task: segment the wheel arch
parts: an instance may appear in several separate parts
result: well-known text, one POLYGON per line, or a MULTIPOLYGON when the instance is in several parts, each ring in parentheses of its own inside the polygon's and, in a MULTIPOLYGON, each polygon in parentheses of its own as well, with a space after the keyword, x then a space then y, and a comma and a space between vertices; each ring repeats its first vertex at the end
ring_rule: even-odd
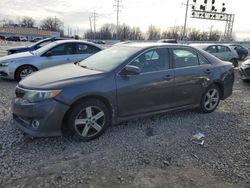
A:
POLYGON ((88 96, 84 96, 76 100, 71 104, 70 103, 70 108, 68 110, 64 115, 61 128, 64 133, 66 126, 65 127, 66 119, 68 116, 72 108, 78 103, 85 100, 90 99, 96 99, 100 101, 106 105, 110 113, 111 117, 110 117, 112 122, 113 116, 114 118, 115 111, 114 107, 110 101, 110 99, 109 101, 106 97, 99 95, 86 95, 88 96))
POLYGON ((212 85, 214 84, 215 85, 220 89, 220 99, 223 99, 224 93, 224 87, 222 83, 218 81, 215 81, 212 85))
POLYGON ((35 66, 30 64, 23 64, 21 65, 17 68, 16 69, 14 73, 14 77, 16 81, 17 77, 17 74, 18 70, 21 70, 19 69, 25 66, 29 66, 35 69, 36 69, 36 71, 40 70, 35 66))

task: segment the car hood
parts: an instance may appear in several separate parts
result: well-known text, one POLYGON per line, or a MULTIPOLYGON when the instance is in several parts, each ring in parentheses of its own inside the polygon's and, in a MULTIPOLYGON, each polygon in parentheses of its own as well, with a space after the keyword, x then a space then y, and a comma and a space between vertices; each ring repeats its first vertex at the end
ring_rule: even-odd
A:
POLYGON ((20 86, 27 89, 60 89, 69 85, 79 84, 79 82, 84 82, 88 80, 96 78, 103 74, 103 72, 94 70, 91 70, 84 68, 72 63, 73 64, 69 64, 57 66, 39 71, 27 77, 19 83, 19 87, 20 86))
POLYGON ((7 61, 12 61, 24 58, 32 57, 35 55, 30 52, 24 52, 22 53, 18 53, 10 55, 4 56, 0 58, 0 62, 7 61))

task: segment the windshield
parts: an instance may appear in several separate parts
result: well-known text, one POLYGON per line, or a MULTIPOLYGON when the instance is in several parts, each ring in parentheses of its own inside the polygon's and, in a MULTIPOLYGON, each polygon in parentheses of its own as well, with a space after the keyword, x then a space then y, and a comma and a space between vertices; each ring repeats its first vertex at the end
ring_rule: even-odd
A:
POLYGON ((34 51, 35 54, 41 54, 46 52, 52 48, 53 47, 57 45, 57 43, 55 42, 51 42, 53 43, 50 43, 42 47, 37 50, 34 51))
POLYGON ((85 68, 97 70, 105 72, 111 71, 117 67, 135 53, 141 49, 139 48, 130 47, 122 46, 114 46, 100 52, 80 62, 79 65, 85 68))

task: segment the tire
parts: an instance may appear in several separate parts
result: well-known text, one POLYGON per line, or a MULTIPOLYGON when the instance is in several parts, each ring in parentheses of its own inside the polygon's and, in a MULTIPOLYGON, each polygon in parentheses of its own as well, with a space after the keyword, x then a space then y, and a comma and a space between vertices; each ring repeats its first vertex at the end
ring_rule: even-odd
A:
POLYGON ((231 61, 234 66, 234 67, 238 67, 238 60, 234 58, 235 59, 231 59, 231 61))
POLYGON ((216 109, 220 102, 221 95, 220 88, 218 86, 214 85, 212 85, 205 91, 201 100, 200 107, 200 111, 204 113, 210 113, 214 111, 216 109))
POLYGON ((94 99, 85 99, 85 100, 78 101, 76 105, 72 106, 72 107, 67 115, 66 120, 66 128, 73 137, 77 140, 85 141, 89 141, 94 139, 97 138, 103 134, 106 129, 111 123, 111 117, 110 112, 106 105, 102 102, 100 100, 94 99))
POLYGON ((32 73, 37 71, 38 70, 34 67, 29 65, 26 65, 19 67, 16 72, 15 75, 16 82, 17 80, 18 82, 22 80, 24 78, 32 73))

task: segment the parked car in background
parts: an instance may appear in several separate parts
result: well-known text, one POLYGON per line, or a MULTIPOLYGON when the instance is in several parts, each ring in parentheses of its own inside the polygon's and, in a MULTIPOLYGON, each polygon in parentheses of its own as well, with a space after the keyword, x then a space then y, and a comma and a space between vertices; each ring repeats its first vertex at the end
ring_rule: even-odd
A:
POLYGON ((0 40, 5 40, 6 39, 5 36, 1 35, 0 36, 0 40))
POLYGON ((157 42, 164 43, 176 43, 174 44, 178 43, 176 39, 160 39, 162 40, 158 40, 157 42))
POLYGON ((29 76, 20 82, 16 88, 15 95, 12 105, 13 116, 19 127, 25 132, 36 137, 55 136, 61 135, 64 132, 72 134, 78 138, 85 141, 96 138, 102 134, 110 124, 126 120, 168 111, 198 108, 205 113, 213 112, 219 104, 220 100, 224 100, 232 94, 232 89, 234 81, 234 70, 232 64, 218 59, 202 50, 196 49, 188 46, 159 43, 128 43, 113 46, 94 55, 78 63, 65 65, 46 69, 29 76))
POLYGON ((41 37, 37 37, 29 41, 32 42, 37 42, 44 39, 41 37))
POLYGON ((20 36, 20 41, 28 41, 27 38, 22 36, 21 38, 20 36))
POLYGON ((239 57, 240 60, 244 60, 248 55, 248 49, 238 44, 229 44, 229 46, 233 47, 236 52, 238 53, 239 57))
POLYGON ((80 61, 102 50, 102 48, 92 43, 87 42, 83 41, 73 40, 59 40, 61 41, 56 41, 42 47, 36 51, 32 51, 14 54, 6 56, 0 58, 0 77, 8 79, 14 79, 19 81, 28 75, 34 72, 48 67, 69 63, 80 61))
POLYGON ((239 56, 236 51, 235 51, 233 47, 227 45, 217 44, 197 44, 193 43, 195 44, 190 44, 191 46, 202 49, 211 54, 224 61, 228 61, 232 62, 235 67, 239 66, 238 65, 239 56))
POLYGON ((106 44, 105 41, 99 40, 95 41, 94 42, 94 43, 99 44, 106 44))
POLYGON ((11 37, 6 37, 6 39, 4 40, 11 41, 17 41, 15 42, 20 41, 21 41, 19 36, 9 36, 11 37))
POLYGON ((245 61, 241 64, 241 65, 239 69, 239 72, 241 76, 241 79, 244 81, 250 81, 250 59, 249 59, 245 61))
POLYGON ((53 38, 49 38, 41 40, 29 46, 23 47, 12 48, 7 50, 8 55, 22 52, 33 51, 38 49, 44 46, 45 45, 55 41, 61 40, 65 40, 65 38, 61 38, 51 37, 53 38))

